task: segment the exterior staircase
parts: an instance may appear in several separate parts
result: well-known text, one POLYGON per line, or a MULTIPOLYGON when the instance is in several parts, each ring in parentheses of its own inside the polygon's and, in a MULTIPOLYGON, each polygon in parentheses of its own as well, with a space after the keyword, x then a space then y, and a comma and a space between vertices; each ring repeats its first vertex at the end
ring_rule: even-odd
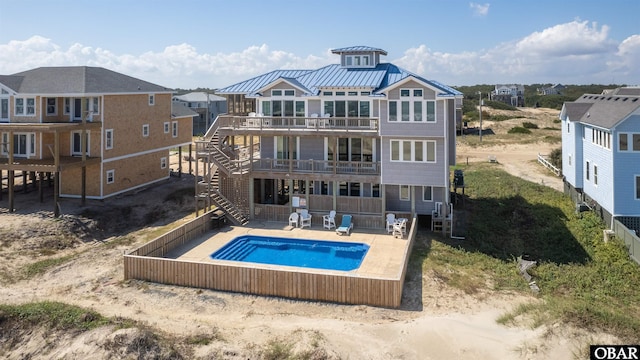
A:
POLYGON ((237 225, 246 225, 249 221, 247 215, 238 207, 221 193, 220 188, 220 171, 230 177, 242 175, 243 171, 238 169, 237 162, 235 164, 222 150, 220 144, 220 139, 216 120, 205 136, 205 140, 209 136, 209 141, 206 145, 207 155, 209 167, 205 176, 199 184, 197 197, 201 199, 208 199, 224 211, 227 218, 237 225))

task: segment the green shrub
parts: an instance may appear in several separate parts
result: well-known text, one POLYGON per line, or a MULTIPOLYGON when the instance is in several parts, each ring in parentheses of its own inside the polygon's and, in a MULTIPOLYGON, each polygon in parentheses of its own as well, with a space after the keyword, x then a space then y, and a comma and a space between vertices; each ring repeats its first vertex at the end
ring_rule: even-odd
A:
POLYGON ((549 162, 552 164, 556 167, 560 169, 562 168, 562 150, 561 148, 557 148, 553 150, 552 150, 549 155, 549 162))
POLYGON ((538 125, 531 122, 523 122, 522 127, 523 127, 527 129, 537 129, 539 128, 538 125))
POLYGON ((529 134, 532 132, 528 129, 523 127, 513 127, 507 132, 510 134, 529 134))
POLYGON ((494 109, 503 110, 507 110, 518 111, 518 109, 517 108, 502 102, 497 101, 485 100, 484 102, 484 106, 486 106, 490 107, 494 109))

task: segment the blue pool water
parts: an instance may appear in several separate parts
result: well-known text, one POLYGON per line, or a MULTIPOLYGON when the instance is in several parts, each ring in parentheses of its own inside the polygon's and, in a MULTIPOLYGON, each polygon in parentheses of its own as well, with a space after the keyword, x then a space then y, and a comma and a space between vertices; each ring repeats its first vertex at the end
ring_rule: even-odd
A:
POLYGON ((236 238, 211 255, 211 259, 237 261, 301 267, 347 271, 359 268, 362 261, 369 248, 367 244, 347 242, 338 242, 314 240, 269 237, 250 235, 243 235, 236 238))

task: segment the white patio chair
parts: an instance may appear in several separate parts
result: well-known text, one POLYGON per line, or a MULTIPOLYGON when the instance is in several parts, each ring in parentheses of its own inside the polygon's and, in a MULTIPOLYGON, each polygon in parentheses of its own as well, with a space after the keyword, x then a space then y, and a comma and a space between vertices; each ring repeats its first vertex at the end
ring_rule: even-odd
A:
POLYGON ((289 225, 293 227, 298 227, 298 223, 299 217, 298 213, 295 212, 291 214, 289 218, 289 225))
POLYGON ((300 228, 304 228, 305 226, 310 227, 311 227, 311 221, 312 215, 308 213, 308 210, 304 209, 302 210, 300 210, 300 228))
POLYGON ((392 233, 393 231, 393 226, 395 223, 395 214, 391 213, 390 213, 386 215, 386 228, 388 233, 392 233))
POLYGON ((336 228, 335 219, 336 212, 337 211, 333 210, 327 215, 323 215, 323 228, 325 229, 329 229, 336 228))

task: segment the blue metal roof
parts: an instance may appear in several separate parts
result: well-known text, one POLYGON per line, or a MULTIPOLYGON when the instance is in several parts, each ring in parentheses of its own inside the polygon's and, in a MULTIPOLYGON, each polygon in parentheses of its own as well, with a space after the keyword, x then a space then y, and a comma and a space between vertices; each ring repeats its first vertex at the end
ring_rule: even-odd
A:
POLYGON ((348 53, 373 52, 377 52, 382 54, 383 55, 387 55, 387 53, 384 49, 375 48, 367 46, 353 46, 349 47, 346 47, 332 50, 332 53, 337 54, 344 53, 348 53))
POLYGON ((280 78, 296 78, 314 70, 276 70, 270 72, 223 88, 216 91, 216 93, 225 94, 251 94, 276 80, 280 78))
POLYGON ((257 95, 260 90, 279 79, 287 81, 293 85, 302 89, 309 95, 318 95, 321 88, 366 88, 371 89, 373 95, 377 95, 382 91, 398 82, 410 77, 425 83, 439 90, 438 96, 461 96, 462 93, 450 87, 436 81, 428 80, 390 63, 382 63, 373 68, 345 68, 338 64, 333 64, 314 70, 276 70, 224 88, 217 91, 218 94, 236 94, 257 95))

